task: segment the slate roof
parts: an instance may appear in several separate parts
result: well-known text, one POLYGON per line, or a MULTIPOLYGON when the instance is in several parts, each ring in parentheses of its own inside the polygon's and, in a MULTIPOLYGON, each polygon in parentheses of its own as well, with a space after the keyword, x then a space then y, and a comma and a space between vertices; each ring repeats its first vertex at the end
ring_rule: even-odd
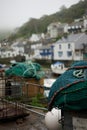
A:
POLYGON ((80 33, 76 34, 71 34, 66 37, 67 38, 62 37, 62 39, 61 39, 56 42, 57 44, 60 43, 75 43, 75 49, 82 49, 83 47, 82 43, 83 45, 83 43, 87 44, 87 34, 83 33, 80 33))

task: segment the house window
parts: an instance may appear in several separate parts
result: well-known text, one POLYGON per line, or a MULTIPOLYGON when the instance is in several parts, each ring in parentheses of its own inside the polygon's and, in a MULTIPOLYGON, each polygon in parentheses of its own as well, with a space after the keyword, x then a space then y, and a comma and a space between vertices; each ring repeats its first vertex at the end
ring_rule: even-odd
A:
POLYGON ((59 53, 58 51, 58 56, 61 57, 62 57, 63 53, 61 50, 59 53))
POLYGON ((67 55, 68 57, 72 56, 72 51, 67 51, 67 55))
POLYGON ((62 48, 60 44, 59 47, 60 50, 62 48))
POLYGON ((76 54, 76 56, 79 56, 79 51, 77 51, 76 54))
POLYGON ((10 57, 10 53, 8 53, 8 57, 10 57))
POLYGON ((16 54, 12 54, 13 58, 15 55, 16 54))
POLYGON ((72 48, 71 47, 70 43, 69 45, 68 43, 68 49, 72 48))

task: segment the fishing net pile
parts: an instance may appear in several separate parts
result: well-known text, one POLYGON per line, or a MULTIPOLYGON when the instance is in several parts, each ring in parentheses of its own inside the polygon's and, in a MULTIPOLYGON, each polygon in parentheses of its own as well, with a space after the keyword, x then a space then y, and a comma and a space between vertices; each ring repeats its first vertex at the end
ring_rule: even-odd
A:
POLYGON ((8 76, 17 76, 25 78, 34 78, 38 80, 42 78, 42 76, 43 78, 45 74, 43 70, 42 69, 42 68, 40 64, 29 61, 25 61, 27 62, 23 62, 17 63, 13 65, 8 69, 5 71, 5 75, 8 76))
POLYGON ((53 84, 50 91, 48 99, 49 103, 49 109, 50 111, 53 107, 57 107, 61 109, 72 110, 80 110, 87 109, 87 61, 78 61, 71 65, 72 66, 59 77, 57 79, 53 84))

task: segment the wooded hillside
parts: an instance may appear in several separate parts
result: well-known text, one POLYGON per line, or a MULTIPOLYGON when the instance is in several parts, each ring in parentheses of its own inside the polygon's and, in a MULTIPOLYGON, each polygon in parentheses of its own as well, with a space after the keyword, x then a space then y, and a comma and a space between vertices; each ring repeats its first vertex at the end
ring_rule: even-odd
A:
POLYGON ((25 38, 29 38, 32 34, 33 33, 42 33, 42 32, 46 33, 47 29, 47 27, 50 23, 55 22, 59 22, 57 21, 64 23, 70 23, 76 19, 83 17, 84 14, 87 13, 87 0, 83 0, 85 1, 80 1, 80 2, 74 5, 73 5, 69 8, 63 8, 58 12, 54 13, 56 14, 49 15, 45 15, 39 19, 32 18, 22 26, 18 29, 17 33, 13 34, 9 37, 9 41, 10 39, 11 41, 17 38, 21 38, 19 37, 25 38))

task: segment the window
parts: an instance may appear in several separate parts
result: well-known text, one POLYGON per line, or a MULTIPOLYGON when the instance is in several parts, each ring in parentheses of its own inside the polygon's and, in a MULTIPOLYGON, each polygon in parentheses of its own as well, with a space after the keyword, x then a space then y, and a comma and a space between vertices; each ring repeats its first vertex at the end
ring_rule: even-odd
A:
POLYGON ((16 54, 12 54, 12 57, 16 56, 14 55, 16 54))
POLYGON ((67 51, 67 55, 68 57, 72 56, 72 51, 67 51))
POLYGON ((8 57, 10 57, 10 53, 8 53, 8 57))
POLYGON ((59 49, 61 49, 61 45, 59 43, 59 49))
POLYGON ((80 55, 78 50, 76 53, 76 56, 79 56, 80 55))
POLYGON ((69 45, 68 43, 68 49, 72 48, 71 47, 70 43, 69 45))
POLYGON ((58 51, 58 56, 61 57, 62 57, 63 53, 61 50, 59 53, 58 51))

